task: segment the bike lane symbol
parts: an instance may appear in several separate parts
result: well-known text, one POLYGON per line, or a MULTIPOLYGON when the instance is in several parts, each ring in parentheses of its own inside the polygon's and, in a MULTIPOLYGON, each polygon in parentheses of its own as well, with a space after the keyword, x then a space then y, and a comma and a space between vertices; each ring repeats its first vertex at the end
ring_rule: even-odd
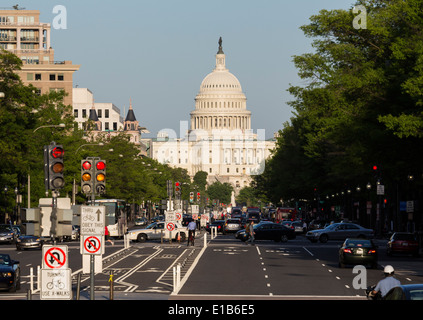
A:
POLYGON ((65 268, 66 266, 66 255, 65 251, 58 247, 53 247, 49 249, 45 252, 44 259, 45 264, 48 268, 55 269, 65 268))

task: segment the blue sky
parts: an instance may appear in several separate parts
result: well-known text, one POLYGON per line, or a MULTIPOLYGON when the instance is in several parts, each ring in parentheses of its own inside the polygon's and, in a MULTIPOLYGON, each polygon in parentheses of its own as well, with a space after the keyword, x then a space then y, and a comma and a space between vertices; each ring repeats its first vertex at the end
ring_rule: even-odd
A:
MULTIPOLYGON (((74 85, 89 88, 94 94, 95 102, 112 102, 121 109, 121 113, 125 118, 131 97, 137 120, 152 133, 146 136, 155 137, 159 130, 169 128, 179 133, 179 121, 190 121, 189 113, 195 108, 194 100, 204 77, 214 69, 219 36, 222 36, 227 68, 238 78, 247 97, 247 107, 252 113, 252 130, 265 129, 267 138, 272 137, 292 115, 292 109, 285 103, 293 98, 286 92, 290 84, 301 84, 291 57, 312 51, 311 40, 305 37, 299 27, 308 23, 311 15, 316 14, 322 9, 351 9, 355 0, 216 0, 212 1, 196 0, 152 0, 148 1, 74 0, 50 1, 20 0, 18 5, 33 10, 40 10, 42 22, 52 23, 56 15, 52 9, 57 5, 65 6, 67 13, 67 29, 52 30, 52 46, 55 50, 55 60, 70 60, 82 67, 74 75, 74 85)), ((10 4, 3 1, 3 7, 17 4, 9 0, 10 4)))

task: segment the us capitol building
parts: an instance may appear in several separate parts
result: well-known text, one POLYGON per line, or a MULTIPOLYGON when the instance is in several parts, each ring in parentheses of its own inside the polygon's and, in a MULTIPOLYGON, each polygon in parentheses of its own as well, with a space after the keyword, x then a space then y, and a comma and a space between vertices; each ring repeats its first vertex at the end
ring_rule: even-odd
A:
POLYGON ((223 51, 221 37, 218 51, 216 55, 216 65, 214 70, 203 79, 200 90, 195 99, 195 110, 190 113, 190 129, 187 121, 180 121, 180 138, 175 133, 163 131, 159 132, 157 138, 151 142, 150 156, 162 163, 166 163, 174 167, 179 167, 187 170, 192 179, 198 171, 204 171, 208 173, 208 183, 211 184, 217 181, 223 183, 227 182, 233 185, 236 195, 242 187, 250 185, 252 175, 263 173, 265 160, 275 146, 275 140, 266 141, 264 128, 254 133, 251 127, 251 112, 247 110, 247 100, 239 81, 226 67, 226 57, 223 51))

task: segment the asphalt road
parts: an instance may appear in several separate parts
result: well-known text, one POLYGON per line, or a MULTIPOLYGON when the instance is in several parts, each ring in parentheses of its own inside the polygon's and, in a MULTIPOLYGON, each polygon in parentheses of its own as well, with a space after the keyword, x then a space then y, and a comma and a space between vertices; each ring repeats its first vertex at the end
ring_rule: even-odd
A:
MULTIPOLYGON (((202 238, 197 238, 195 246, 186 247, 186 243, 160 243, 160 241, 141 243, 132 242, 130 248, 124 249, 122 240, 115 241, 114 246, 107 242, 103 262, 103 272, 95 275, 96 300, 110 300, 110 274, 113 273, 113 299, 118 300, 205 300, 210 299, 225 300, 272 299, 285 300, 365 300, 364 287, 377 283, 383 276, 383 265, 392 264, 397 271, 395 276, 403 283, 423 283, 422 258, 414 258, 410 256, 397 256, 389 257, 385 255, 386 240, 377 240, 380 252, 378 269, 363 269, 357 270, 352 267, 339 268, 337 254, 340 241, 323 244, 310 242, 302 236, 284 243, 269 241, 257 241, 255 246, 247 245, 229 235, 219 235, 213 240, 208 239, 206 248, 202 238), (173 266, 181 265, 181 287, 174 289, 173 266)), ((22 287, 16 294, 0 293, 0 300, 24 300, 30 284, 30 267, 36 275, 37 266, 41 264, 41 250, 18 251, 12 246, 0 244, 0 252, 8 253, 15 259, 20 261, 22 272, 22 287)), ((81 272, 82 260, 78 242, 67 243, 69 254, 69 266, 72 270, 73 278, 73 290, 76 291, 77 274, 81 272)), ((89 274, 82 274, 80 300, 89 300, 90 284, 89 274)), ((32 299, 39 299, 39 294, 34 293, 32 299)))

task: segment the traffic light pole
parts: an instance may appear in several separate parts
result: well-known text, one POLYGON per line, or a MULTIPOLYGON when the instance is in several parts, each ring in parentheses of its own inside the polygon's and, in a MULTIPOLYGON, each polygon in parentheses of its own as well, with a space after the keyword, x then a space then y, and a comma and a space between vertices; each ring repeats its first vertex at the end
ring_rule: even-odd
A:
MULTIPOLYGON (((94 288, 95 284, 95 255, 91 254, 90 257, 90 300, 95 300, 95 292, 94 288)), ((87 160, 91 160, 93 165, 93 178, 94 180, 96 176, 96 172, 95 161, 101 159, 98 157, 88 157, 87 160)), ((96 191, 94 185, 94 183, 91 192, 91 206, 95 206, 95 195, 96 191)))

